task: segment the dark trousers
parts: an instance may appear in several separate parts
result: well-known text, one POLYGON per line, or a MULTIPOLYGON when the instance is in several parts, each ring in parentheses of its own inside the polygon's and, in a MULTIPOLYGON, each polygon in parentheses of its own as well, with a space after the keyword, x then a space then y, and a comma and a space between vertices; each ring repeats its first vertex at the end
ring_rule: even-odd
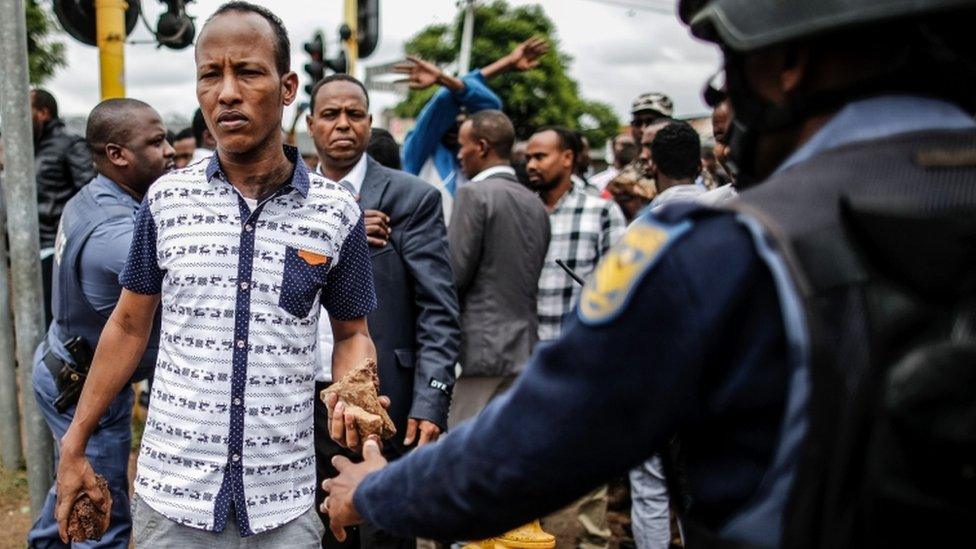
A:
MULTIPOLYGON (((336 455, 343 455, 355 461, 361 461, 361 457, 343 448, 333 441, 329 436, 327 408, 318 396, 322 390, 329 386, 329 383, 316 382, 314 418, 317 481, 316 504, 317 512, 326 495, 320 485, 326 478, 335 477, 338 473, 331 465, 332 458, 336 455)), ((368 523, 352 528, 347 528, 347 538, 345 542, 338 542, 328 528, 328 516, 318 512, 326 528, 322 544, 323 548, 330 549, 336 548, 389 549, 416 549, 416 540, 399 538, 385 532, 368 523)), ((384 444, 383 454, 389 462, 400 456, 400 452, 396 449, 394 444, 384 444)))

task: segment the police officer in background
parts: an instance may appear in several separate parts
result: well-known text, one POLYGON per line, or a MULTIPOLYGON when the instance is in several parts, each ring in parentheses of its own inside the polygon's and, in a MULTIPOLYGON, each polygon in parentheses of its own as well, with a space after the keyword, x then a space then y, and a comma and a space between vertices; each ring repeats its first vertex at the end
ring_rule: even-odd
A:
MULTIPOLYGON (((158 113, 146 103, 133 99, 109 99, 96 106, 89 115, 86 135, 97 173, 96 177, 67 203, 59 227, 55 245, 52 306, 54 318, 47 335, 36 351, 33 375, 35 398, 56 440, 60 440, 74 417, 75 407, 101 332, 121 293, 118 277, 125 263, 133 236, 134 216, 148 187, 164 173, 173 168, 175 151, 166 140, 166 128, 158 113)), ((112 403, 87 447, 87 456, 96 473, 106 477, 113 499, 109 528, 99 542, 85 542, 84 547, 128 548, 131 526, 129 507, 127 468, 131 442, 132 389, 128 384, 112 403)), ((28 536, 30 548, 63 547, 55 517, 56 492, 53 486, 28 536)), ((140 381, 151 375, 156 358, 157 328, 132 382, 140 381)))
POLYGON ((558 507, 678 440, 668 477, 676 482, 687 547, 895 547, 948 546, 970 537, 976 510, 972 470, 976 295, 976 124, 976 53, 969 28, 976 15, 975 0, 864 0, 753 2, 742 0, 684 0, 679 9, 695 35, 722 45, 728 92, 734 112, 730 166, 746 192, 725 211, 680 204, 638 218, 586 286, 577 312, 556 342, 540 347, 511 391, 444 440, 386 467, 374 443, 366 443, 364 463, 338 462, 340 476, 325 483, 333 529, 367 519, 392 532, 459 539, 481 538, 558 507))

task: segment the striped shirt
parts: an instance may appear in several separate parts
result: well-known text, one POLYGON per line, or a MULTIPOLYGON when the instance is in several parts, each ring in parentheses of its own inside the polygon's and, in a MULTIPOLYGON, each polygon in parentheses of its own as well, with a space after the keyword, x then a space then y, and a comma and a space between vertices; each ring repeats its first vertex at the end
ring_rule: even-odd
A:
POLYGON ((319 175, 308 173, 294 148, 286 147, 285 153, 295 165, 290 181, 252 210, 222 172, 217 155, 164 176, 152 185, 138 214, 132 247, 120 279, 125 289, 142 294, 161 294, 162 316, 159 351, 149 413, 139 455, 135 491, 153 509, 181 525, 221 532, 232 509, 242 536, 263 532, 293 520, 311 507, 316 489, 313 432, 314 381, 316 364, 316 327, 321 304, 336 319, 355 319, 373 311, 376 302, 361 210, 346 190, 319 175))
POLYGON ((626 221, 621 210, 615 202, 600 198, 574 185, 560 199, 554 211, 550 213, 551 239, 539 283, 538 308, 540 342, 558 338, 564 317, 571 312, 578 299, 581 288, 555 261, 560 258, 577 274, 585 279, 595 268, 597 264, 610 247, 623 233, 626 227, 626 221))

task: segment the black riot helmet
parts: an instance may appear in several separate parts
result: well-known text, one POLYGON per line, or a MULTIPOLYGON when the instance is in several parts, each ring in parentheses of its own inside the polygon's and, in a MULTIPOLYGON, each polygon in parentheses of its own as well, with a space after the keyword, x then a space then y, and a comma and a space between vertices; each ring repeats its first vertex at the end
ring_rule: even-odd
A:
POLYGON ((769 46, 836 32, 849 28, 867 27, 898 19, 920 17, 960 8, 973 8, 976 4, 973 0, 713 0, 682 0, 679 9, 680 15, 691 28, 693 34, 701 39, 718 43, 735 51, 748 52, 769 46))
POLYGON ((853 100, 881 93, 914 93, 952 100, 970 112, 976 108, 976 43, 971 37, 976 19, 976 0, 680 0, 678 10, 681 18, 698 38, 719 44, 725 56, 725 90, 706 90, 707 101, 713 103, 729 95, 734 113, 728 136, 731 152, 729 162, 740 184, 749 185, 766 174, 758 173, 755 162, 759 134, 789 127, 808 117, 832 111, 853 100), (812 44, 814 48, 837 43, 849 44, 852 50, 869 47, 883 47, 890 50, 889 62, 869 68, 860 80, 855 79, 844 86, 818 92, 784 105, 773 105, 752 90, 744 74, 743 59, 751 53, 771 47, 794 44, 812 44))

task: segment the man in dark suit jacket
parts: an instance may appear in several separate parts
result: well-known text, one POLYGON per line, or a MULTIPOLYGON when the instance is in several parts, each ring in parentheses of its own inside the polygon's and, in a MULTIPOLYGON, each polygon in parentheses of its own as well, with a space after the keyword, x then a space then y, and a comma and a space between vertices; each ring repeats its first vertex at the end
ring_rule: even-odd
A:
POLYGON ((456 384, 449 422, 450 427, 476 414, 493 398, 509 387, 538 340, 538 319, 536 304, 539 277, 543 266, 550 238, 549 216, 541 199, 534 193, 519 183, 510 164, 510 156, 515 137, 514 128, 506 115, 496 110, 484 110, 474 114, 460 127, 458 159, 470 183, 458 188, 448 234, 452 260, 462 313, 461 377, 456 384))
MULTIPOLYGON (((321 161, 320 170, 324 176, 349 188, 364 210, 378 304, 377 310, 368 317, 369 330, 377 350, 381 394, 390 397, 390 412, 398 434, 385 444, 385 452, 393 459, 404 454, 412 444, 422 445, 436 440, 445 429, 460 341, 459 310, 449 256, 440 195, 437 189, 411 174, 386 168, 365 154, 371 126, 366 89, 359 81, 342 73, 322 79, 314 88, 307 122, 321 161)), ((326 407, 316 400, 316 448, 319 480, 335 475, 330 463, 332 456, 346 452, 330 439, 326 407)), ((364 524, 358 532, 341 544, 328 532, 323 543, 325 547, 346 547, 358 545, 365 548, 414 547, 415 540, 398 539, 364 524)), ((324 497, 319 490, 319 503, 324 497)))

